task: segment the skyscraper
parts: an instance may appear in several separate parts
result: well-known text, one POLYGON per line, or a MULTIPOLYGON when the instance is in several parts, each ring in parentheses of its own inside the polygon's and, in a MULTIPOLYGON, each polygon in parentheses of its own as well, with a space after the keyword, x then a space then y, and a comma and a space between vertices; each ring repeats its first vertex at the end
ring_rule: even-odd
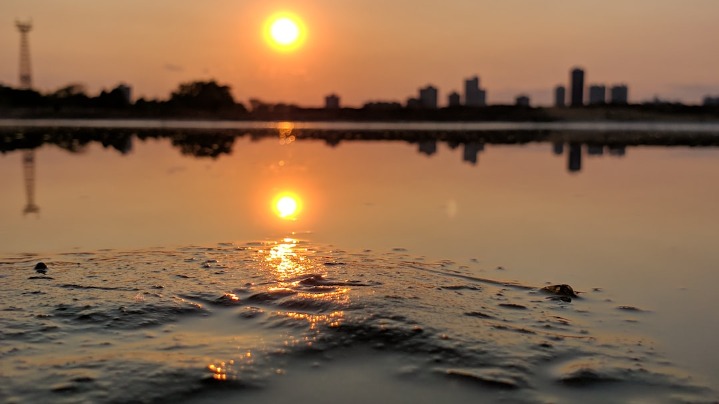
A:
POLYGON ((584 103, 584 79, 585 73, 583 69, 579 68, 574 68, 571 72, 571 106, 573 107, 582 106, 584 103))
POLYGON ((596 84, 589 87, 589 105, 600 105, 606 103, 606 95, 607 93, 605 85, 600 85, 596 84))
POLYGON ((460 96, 460 94, 456 92, 451 92, 448 96, 448 106, 451 107, 457 107, 461 105, 460 96))
POLYGON ((530 107, 530 100, 529 96, 525 95, 520 95, 515 98, 515 106, 522 107, 530 107))
POLYGON ((431 85, 427 86, 419 90, 419 99, 421 107, 431 109, 436 109, 438 106, 438 92, 437 88, 431 85))
POLYGON ((330 94, 325 97, 325 109, 339 109, 340 107, 340 98, 338 95, 334 94, 330 94))
POLYGON ((555 89, 555 101, 554 103, 555 107, 565 107, 566 105, 566 89, 563 85, 558 85, 555 89))
POLYGON ((475 76, 465 80, 465 106, 476 107, 486 106, 486 92, 480 88, 480 81, 478 76, 475 76))
POLYGON ((613 104, 628 104, 628 87, 624 83, 619 85, 615 85, 611 87, 610 94, 610 102, 613 104))

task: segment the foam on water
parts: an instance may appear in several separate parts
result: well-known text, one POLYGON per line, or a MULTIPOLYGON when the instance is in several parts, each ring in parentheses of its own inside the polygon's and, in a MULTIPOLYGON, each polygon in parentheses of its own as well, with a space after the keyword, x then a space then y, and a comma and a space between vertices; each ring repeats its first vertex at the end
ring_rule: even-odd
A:
POLYGON ((637 331, 643 317, 652 314, 625 302, 613 302, 610 291, 575 285, 579 298, 544 293, 540 286, 479 277, 469 268, 451 261, 429 262, 401 250, 386 252, 348 252, 289 238, 277 241, 170 249, 80 252, 47 256, 22 255, 2 258, 2 314, 0 318, 0 399, 5 402, 99 402, 207 401, 235 395, 265 402, 292 401, 294 396, 326 403, 341 397, 352 402, 376 395, 390 400, 395 393, 414 402, 433 402, 478 397, 515 402, 614 401, 691 402, 716 400, 716 393, 670 362, 654 346, 653 340, 637 331), (33 268, 41 260, 49 266, 46 274, 37 273, 33 268))

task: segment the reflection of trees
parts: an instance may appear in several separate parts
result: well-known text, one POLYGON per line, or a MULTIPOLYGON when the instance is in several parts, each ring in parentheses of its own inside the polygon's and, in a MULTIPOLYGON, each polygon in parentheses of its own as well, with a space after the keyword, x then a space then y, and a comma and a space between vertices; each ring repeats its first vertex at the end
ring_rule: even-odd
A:
POLYGON ((185 108, 196 108, 213 110, 225 108, 230 108, 236 106, 235 102, 230 92, 230 86, 220 85, 214 81, 195 81, 181 84, 177 91, 173 92, 169 101, 172 105, 185 108))
MULTIPOLYGON (((576 132, 540 130, 508 131, 425 131, 391 130, 327 130, 294 128, 291 134, 299 141, 310 139, 322 140, 330 146, 349 141, 400 141, 415 144, 430 142, 443 142, 455 147, 461 145, 524 144, 532 142, 548 142, 555 145, 567 143, 578 144, 589 144, 608 149, 610 154, 624 154, 624 147, 645 145, 660 146, 719 146, 719 137, 715 133, 593 132, 586 131, 576 132)), ((268 128, 262 129, 145 129, 141 130, 96 128, 0 128, 0 152, 36 149, 46 144, 54 145, 71 152, 81 152, 94 142, 106 148, 112 148, 124 154, 131 152, 133 140, 167 139, 185 155, 216 158, 225 154, 231 154, 236 138, 246 136, 253 140, 277 137, 277 129, 268 128)))
POLYGON ((209 157, 216 158, 223 154, 231 154, 233 145, 236 137, 229 135, 204 135, 198 134, 196 135, 175 135, 171 137, 172 144, 180 149, 181 153, 185 155, 191 155, 197 157, 209 157))
POLYGON ((0 152, 7 152, 17 150, 26 150, 35 149, 47 144, 51 144, 73 153, 79 153, 84 151, 90 144, 97 143, 101 145, 105 148, 112 148, 124 154, 130 153, 132 146, 132 141, 134 134, 110 132, 104 133, 92 133, 97 130, 87 130, 83 129, 69 130, 66 129, 59 133, 40 131, 35 130, 27 132, 10 135, 0 133, 0 152))

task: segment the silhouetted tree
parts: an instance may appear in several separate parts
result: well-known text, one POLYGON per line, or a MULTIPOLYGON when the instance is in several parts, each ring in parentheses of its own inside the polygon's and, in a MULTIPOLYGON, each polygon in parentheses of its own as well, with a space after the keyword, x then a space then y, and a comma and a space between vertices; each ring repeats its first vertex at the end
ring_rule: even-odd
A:
POLYGON ((123 108, 127 107, 131 104, 128 91, 129 87, 123 85, 119 85, 109 92, 104 90, 100 94, 94 101, 97 106, 107 108, 123 108))
POLYGON ((187 107, 199 109, 218 109, 231 108, 237 106, 230 92, 230 87, 225 85, 220 85, 213 80, 210 81, 197 81, 184 83, 179 86, 178 90, 172 93, 169 103, 179 107, 187 107))
POLYGON ((56 109, 58 109, 63 106, 77 106, 84 107, 90 104, 90 99, 86 94, 86 90, 84 85, 77 83, 71 83, 57 90, 51 94, 48 97, 52 102, 56 109))
POLYGON ((0 106, 17 107, 33 107, 42 106, 45 102, 43 96, 38 92, 34 90, 24 89, 16 89, 6 86, 0 85, 0 106))

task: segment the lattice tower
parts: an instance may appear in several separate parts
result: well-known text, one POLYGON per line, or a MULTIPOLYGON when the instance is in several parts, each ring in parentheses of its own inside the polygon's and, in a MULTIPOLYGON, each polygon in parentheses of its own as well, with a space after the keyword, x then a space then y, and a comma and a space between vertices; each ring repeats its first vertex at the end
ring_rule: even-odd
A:
POLYGON ((20 33, 20 67, 19 71, 20 87, 24 89, 28 89, 32 88, 32 79, 30 57, 29 44, 28 35, 32 28, 32 22, 24 22, 16 21, 16 26, 20 33))

